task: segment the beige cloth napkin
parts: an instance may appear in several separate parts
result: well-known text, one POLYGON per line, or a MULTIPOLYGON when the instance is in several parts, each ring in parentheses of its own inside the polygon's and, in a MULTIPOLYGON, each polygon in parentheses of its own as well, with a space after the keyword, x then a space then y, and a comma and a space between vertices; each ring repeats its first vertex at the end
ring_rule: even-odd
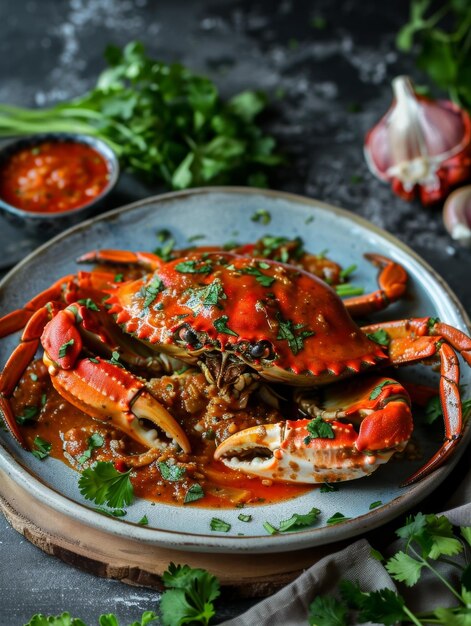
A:
MULTIPOLYGON (((317 595, 328 595, 337 596, 338 584, 343 579, 358 581, 363 591, 372 591, 387 587, 396 591, 396 586, 381 563, 370 556, 371 547, 367 540, 361 539, 342 550, 325 557, 303 573, 292 583, 288 585, 272 596, 262 601, 237 618, 225 622, 220 626, 307 626, 308 607, 317 595)), ((436 578, 425 573, 418 584, 410 590, 401 588, 401 594, 405 597, 407 605, 415 611, 429 610, 439 606, 451 606, 455 604, 451 595, 436 578)), ((471 526, 471 470, 447 504, 447 510, 442 511, 455 526, 471 526)), ((458 583, 454 580, 456 568, 445 567, 440 570, 451 583, 458 583)), ((382 552, 386 556, 391 556, 401 548, 401 542, 397 541, 382 552)), ((403 523, 399 520, 398 527, 403 523)))

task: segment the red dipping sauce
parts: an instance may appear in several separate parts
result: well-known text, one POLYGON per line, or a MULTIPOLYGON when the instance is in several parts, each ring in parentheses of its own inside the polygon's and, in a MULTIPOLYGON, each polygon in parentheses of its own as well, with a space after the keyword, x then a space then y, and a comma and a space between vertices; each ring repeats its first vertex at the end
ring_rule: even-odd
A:
POLYGON ((0 166, 0 197, 9 204, 25 211, 41 213, 56 213, 71 210, 87 204, 102 193, 109 181, 109 171, 106 159, 96 150, 87 144, 73 141, 45 141, 36 145, 16 151, 4 165, 0 166))

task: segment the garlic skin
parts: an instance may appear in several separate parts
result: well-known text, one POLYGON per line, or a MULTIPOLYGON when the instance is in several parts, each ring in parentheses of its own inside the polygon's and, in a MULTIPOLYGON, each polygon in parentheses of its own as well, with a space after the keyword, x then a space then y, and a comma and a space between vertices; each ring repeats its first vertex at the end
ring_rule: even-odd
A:
POLYGON ((389 110, 382 118, 368 133, 365 140, 364 153, 370 171, 379 178, 392 184, 393 192, 407 200, 411 200, 418 195, 424 206, 445 199, 451 188, 471 177, 471 119, 469 114, 448 100, 436 101, 416 94, 411 80, 406 76, 398 76, 393 81, 394 100, 389 110))
POLYGON ((443 212, 443 219, 445 227, 453 239, 461 245, 471 247, 471 184, 451 192, 444 205, 443 212))

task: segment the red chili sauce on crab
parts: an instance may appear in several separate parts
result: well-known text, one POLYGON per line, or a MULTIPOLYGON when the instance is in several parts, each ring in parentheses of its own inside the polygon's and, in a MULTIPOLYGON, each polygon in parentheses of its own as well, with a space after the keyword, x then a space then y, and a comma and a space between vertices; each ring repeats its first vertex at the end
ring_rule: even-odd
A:
POLYGON ((108 184, 109 170, 105 158, 96 150, 87 144, 73 141, 46 141, 44 142, 15 152, 0 169, 0 197, 9 204, 25 211, 37 213, 58 213, 78 208, 87 204, 102 193, 108 184))

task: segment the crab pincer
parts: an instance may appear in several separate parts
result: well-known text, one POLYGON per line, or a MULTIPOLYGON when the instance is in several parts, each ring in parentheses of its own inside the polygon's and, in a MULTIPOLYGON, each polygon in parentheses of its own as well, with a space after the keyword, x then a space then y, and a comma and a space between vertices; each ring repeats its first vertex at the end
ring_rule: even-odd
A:
POLYGON ((391 379, 378 377, 368 377, 359 383, 328 387, 319 399, 304 393, 299 394, 300 405, 317 417, 313 419, 302 419, 249 428, 234 434, 218 446, 214 456, 230 468, 277 481, 303 483, 319 483, 351 480, 368 475, 390 459, 394 453, 403 451, 412 434, 413 424, 409 398, 403 386, 391 379))

